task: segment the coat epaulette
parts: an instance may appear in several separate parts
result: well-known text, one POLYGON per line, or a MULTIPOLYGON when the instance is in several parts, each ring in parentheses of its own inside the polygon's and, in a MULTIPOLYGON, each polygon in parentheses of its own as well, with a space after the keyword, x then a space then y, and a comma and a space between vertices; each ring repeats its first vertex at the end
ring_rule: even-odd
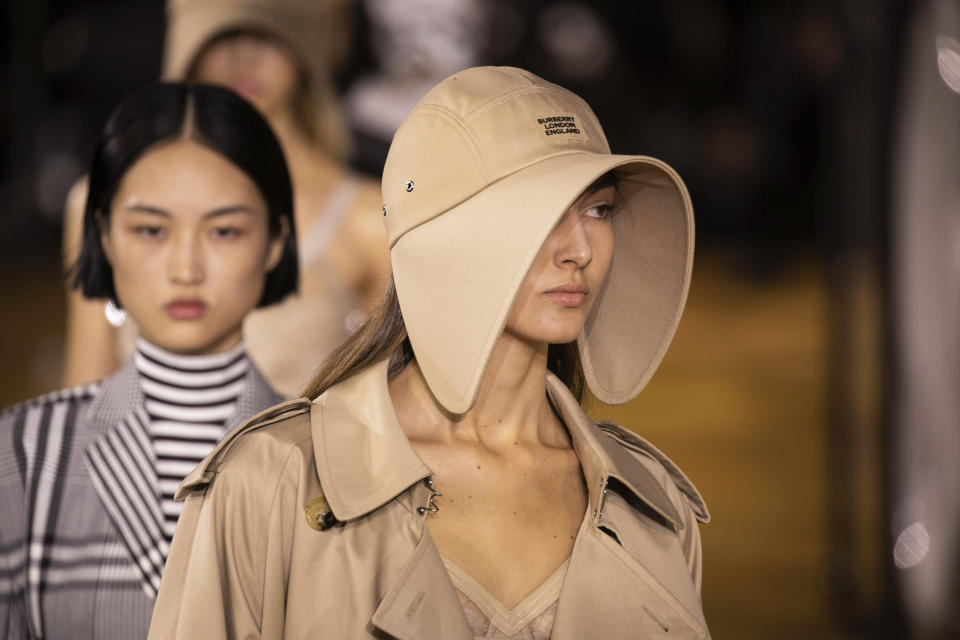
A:
POLYGON ((221 441, 217 446, 183 481, 178 487, 174 496, 176 500, 183 500, 189 493, 210 483, 231 447, 247 434, 271 424, 292 418, 305 413, 309 413, 312 402, 307 398, 300 398, 280 403, 257 414, 236 428, 221 441))
POLYGON ((709 522, 710 515, 704 500, 694 485, 673 461, 646 439, 627 429, 613 422, 607 421, 595 421, 598 428, 625 447, 635 452, 650 456, 664 467, 678 488, 690 504, 692 510, 698 521, 704 523, 709 522))

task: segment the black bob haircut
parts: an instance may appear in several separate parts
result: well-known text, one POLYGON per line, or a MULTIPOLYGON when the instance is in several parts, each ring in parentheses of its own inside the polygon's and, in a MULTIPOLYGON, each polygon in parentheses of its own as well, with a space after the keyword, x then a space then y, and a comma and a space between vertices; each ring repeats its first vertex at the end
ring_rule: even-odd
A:
POLYGON ((109 117, 95 149, 89 176, 88 194, 84 212, 82 242, 78 258, 68 274, 71 286, 80 290, 85 298, 108 298, 119 306, 114 285, 113 272, 101 244, 101 232, 109 222, 111 204, 122 178, 140 157, 160 143, 184 139, 189 139, 218 153, 246 174, 258 188, 267 205, 269 233, 274 236, 280 233, 285 219, 289 230, 279 262, 266 276, 264 290, 258 306, 272 305, 297 290, 299 278, 291 180, 281 146, 269 125, 254 107, 230 90, 210 85, 155 82, 124 100, 109 117))

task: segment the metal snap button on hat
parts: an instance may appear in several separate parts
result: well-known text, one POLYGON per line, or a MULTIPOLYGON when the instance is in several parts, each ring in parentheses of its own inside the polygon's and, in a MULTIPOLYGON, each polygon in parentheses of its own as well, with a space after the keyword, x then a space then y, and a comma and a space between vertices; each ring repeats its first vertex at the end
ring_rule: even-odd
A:
POLYGON ((405 186, 405 190, 408 192, 412 192, 414 188, 414 181, 410 180, 406 182, 405 186))

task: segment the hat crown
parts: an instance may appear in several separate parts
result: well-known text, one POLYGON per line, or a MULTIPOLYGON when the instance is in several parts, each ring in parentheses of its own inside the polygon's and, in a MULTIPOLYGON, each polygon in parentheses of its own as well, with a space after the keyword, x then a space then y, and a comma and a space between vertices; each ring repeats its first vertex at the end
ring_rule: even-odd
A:
POLYGON ((599 122, 586 102, 573 93, 524 70, 508 67, 476 67, 454 74, 429 91, 406 117, 394 136, 383 171, 382 196, 391 246, 407 231, 441 214, 510 174, 550 157, 574 152, 609 153, 609 147, 599 122))

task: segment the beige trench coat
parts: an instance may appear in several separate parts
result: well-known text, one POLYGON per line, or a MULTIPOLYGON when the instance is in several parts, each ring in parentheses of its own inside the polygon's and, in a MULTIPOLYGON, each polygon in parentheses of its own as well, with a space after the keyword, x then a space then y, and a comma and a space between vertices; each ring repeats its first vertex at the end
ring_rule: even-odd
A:
MULTIPOLYGON (((384 362, 329 389, 315 401, 296 400, 267 411, 234 432, 183 482, 178 493, 187 500, 171 549, 150 628, 150 639, 221 638, 375 638, 473 640, 448 573, 417 508, 428 504, 430 492, 423 482, 432 472, 414 452, 396 418, 387 389, 387 368, 384 362), (311 526, 305 514, 306 505, 324 495, 337 522, 325 531, 311 526)), ((551 375, 547 388, 571 435, 588 490, 588 515, 576 538, 559 601, 552 637, 556 640, 595 638, 709 638, 700 600, 701 551, 697 522, 710 518, 701 497, 676 466, 646 441, 614 425, 591 422, 565 387, 551 375)))

